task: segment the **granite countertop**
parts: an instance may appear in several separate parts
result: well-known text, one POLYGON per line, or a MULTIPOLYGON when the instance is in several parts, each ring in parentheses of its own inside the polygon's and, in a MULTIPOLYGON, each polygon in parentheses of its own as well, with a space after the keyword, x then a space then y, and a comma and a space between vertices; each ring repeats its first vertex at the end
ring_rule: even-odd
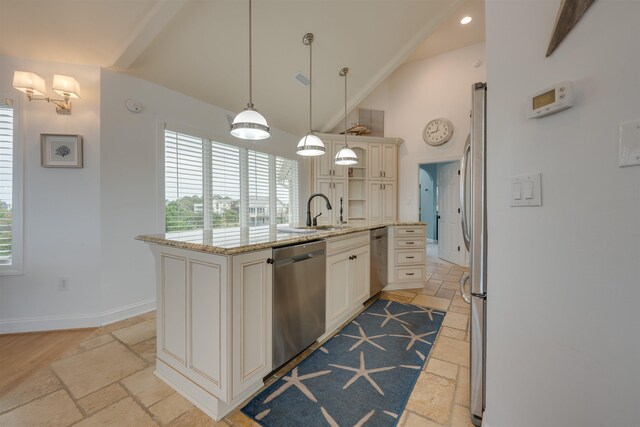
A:
POLYGON ((390 222, 388 223, 377 223, 355 226, 344 226, 334 230, 320 230, 308 233, 290 232, 291 227, 260 227, 205 230, 148 235, 139 235, 135 239, 150 243, 222 255, 230 255, 310 241, 319 240, 341 235, 358 232, 389 226, 415 226, 426 225, 421 222, 390 222))

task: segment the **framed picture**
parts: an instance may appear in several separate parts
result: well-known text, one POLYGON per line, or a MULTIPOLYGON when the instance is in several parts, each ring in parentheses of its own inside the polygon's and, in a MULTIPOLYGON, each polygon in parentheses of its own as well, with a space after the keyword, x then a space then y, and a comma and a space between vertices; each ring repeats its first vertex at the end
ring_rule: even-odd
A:
POLYGON ((41 134, 41 164, 43 167, 62 168, 83 168, 82 136, 77 135, 48 134, 41 134))

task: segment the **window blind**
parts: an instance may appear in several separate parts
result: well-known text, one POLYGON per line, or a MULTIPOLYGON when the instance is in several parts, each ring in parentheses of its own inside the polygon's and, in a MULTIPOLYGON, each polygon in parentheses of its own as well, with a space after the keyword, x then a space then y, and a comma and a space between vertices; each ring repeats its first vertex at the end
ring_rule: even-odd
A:
POLYGON ((268 225, 298 223, 298 188, 297 161, 278 157, 257 151, 195 137, 168 130, 165 133, 165 211, 167 232, 183 232, 206 229, 224 229, 224 236, 229 236, 233 229, 245 225, 251 227, 263 227, 266 234, 270 231, 268 225))
POLYGON ((13 145, 14 137, 13 133, 14 113, 11 107, 0 106, 0 266, 11 266, 13 259, 12 247, 13 247, 13 184, 13 163, 14 149, 13 145))

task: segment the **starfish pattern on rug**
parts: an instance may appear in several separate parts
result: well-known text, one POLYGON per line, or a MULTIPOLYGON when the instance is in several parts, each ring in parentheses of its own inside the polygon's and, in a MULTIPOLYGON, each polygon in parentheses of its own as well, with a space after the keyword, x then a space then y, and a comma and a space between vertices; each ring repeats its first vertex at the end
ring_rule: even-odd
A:
POLYGON ((317 400, 311 392, 302 382, 302 381, 322 376, 332 372, 329 370, 321 371, 300 376, 298 376, 298 368, 297 366, 291 371, 291 375, 282 377, 282 379, 285 383, 284 385, 275 391, 265 399, 264 403, 267 403, 279 396, 292 386, 295 386, 299 390, 310 400, 317 404, 317 400))
POLYGON ((412 311, 412 313, 418 313, 427 314, 429 318, 430 322, 434 320, 433 315, 436 314, 444 316, 444 313, 439 312, 429 308, 421 308, 420 310, 412 311))
POLYGON ((434 331, 419 335, 415 334, 409 329, 405 325, 400 325, 405 329, 409 335, 390 334, 390 336, 396 337, 407 338, 410 340, 405 350, 410 350, 416 342, 420 341, 427 344, 432 345, 432 343, 421 338, 437 333, 434 331))
MULTIPOLYGON (((324 407, 321 407, 321 412, 330 427, 340 427, 339 424, 335 420, 328 412, 324 407)), ((362 427, 374 414, 376 410, 372 410, 364 415, 353 427, 362 427)))
POLYGON ((365 333, 362 327, 358 325, 360 335, 358 336, 354 335, 342 334, 342 336, 352 338, 358 340, 349 350, 350 352, 362 344, 366 342, 377 348, 381 350, 386 351, 382 346, 372 341, 375 339, 386 336, 388 334, 384 334, 368 337, 365 333))
POLYGON ((346 389, 354 383, 361 377, 365 378, 371 385, 379 394, 384 396, 384 392, 382 390, 378 385, 370 376, 370 374, 386 371, 390 370, 395 369, 395 366, 378 368, 370 369, 366 369, 364 357, 364 354, 361 350, 360 355, 360 364, 358 368, 351 367, 340 365, 333 364, 329 364, 330 366, 349 371, 355 372, 355 375, 343 386, 343 390, 346 389))
POLYGON ((373 313, 365 312, 366 314, 385 318, 380 327, 384 327, 390 320, 394 320, 402 324, 410 325, 408 324, 411 324, 398 318, 399 317, 410 313, 409 311, 400 313, 395 315, 390 313, 386 307, 385 306, 384 310, 386 314, 373 313))

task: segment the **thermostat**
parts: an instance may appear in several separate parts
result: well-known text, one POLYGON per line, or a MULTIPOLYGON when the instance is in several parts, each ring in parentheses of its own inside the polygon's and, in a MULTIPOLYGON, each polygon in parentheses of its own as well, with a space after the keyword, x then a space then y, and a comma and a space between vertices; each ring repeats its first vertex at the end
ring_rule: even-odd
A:
POLYGON ((540 118, 572 107, 574 99, 572 84, 568 80, 557 84, 554 86, 541 91, 533 95, 528 101, 529 105, 527 111, 527 118, 540 118))

